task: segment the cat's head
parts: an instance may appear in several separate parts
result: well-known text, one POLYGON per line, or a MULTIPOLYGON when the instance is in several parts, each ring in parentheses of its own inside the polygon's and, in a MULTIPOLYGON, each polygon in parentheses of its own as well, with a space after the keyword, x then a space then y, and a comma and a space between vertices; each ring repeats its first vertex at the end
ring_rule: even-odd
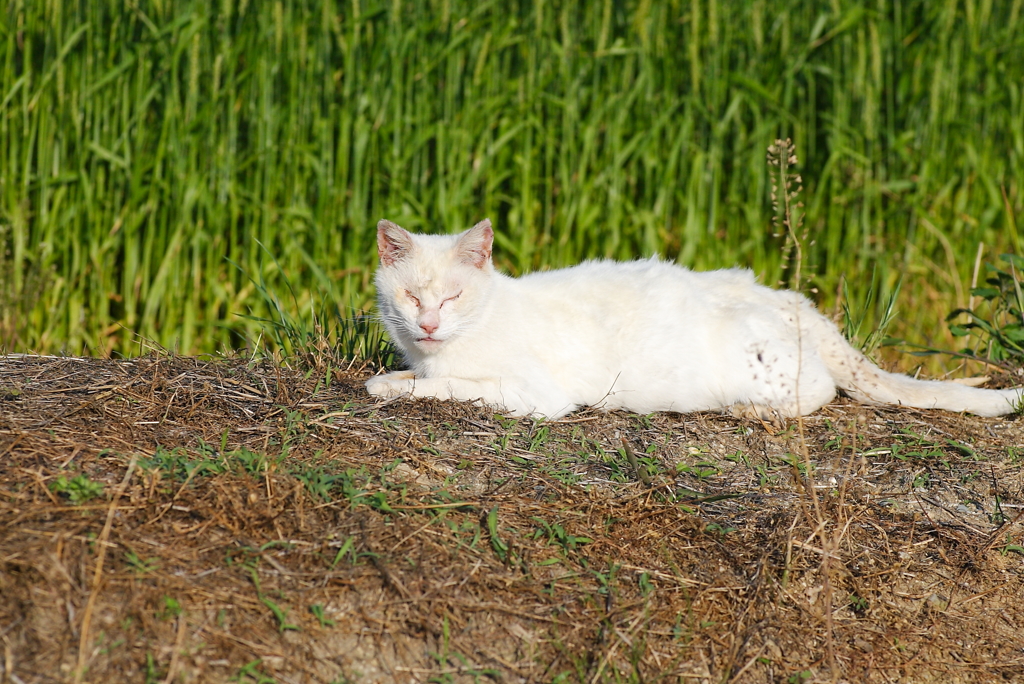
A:
POLYGON ((472 325, 476 318, 475 314, 486 299, 493 272, 491 257, 493 231, 489 220, 485 219, 469 230, 457 235, 434 235, 412 234, 390 221, 380 220, 377 235, 380 264, 375 278, 381 316, 394 341, 405 351, 433 355, 472 325))

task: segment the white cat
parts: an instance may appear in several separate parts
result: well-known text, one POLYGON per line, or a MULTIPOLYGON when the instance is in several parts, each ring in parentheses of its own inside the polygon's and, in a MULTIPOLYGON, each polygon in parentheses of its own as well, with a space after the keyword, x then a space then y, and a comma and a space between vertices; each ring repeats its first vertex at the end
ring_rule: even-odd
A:
POLYGON ((1012 413, 1022 402, 1022 390, 984 390, 949 382, 923 381, 881 370, 846 342, 840 331, 801 295, 757 285, 750 271, 734 269, 698 273, 654 258, 635 262, 591 261, 573 267, 512 278, 494 271, 491 259, 493 231, 487 219, 458 236, 415 235, 384 219, 378 223, 379 268, 376 277, 381 318, 411 370, 374 377, 365 384, 371 394, 382 397, 404 395, 477 402, 519 415, 559 418, 584 405, 638 412, 728 410, 741 415, 808 415, 834 398, 837 386, 857 401, 963 411, 989 416, 1012 413))

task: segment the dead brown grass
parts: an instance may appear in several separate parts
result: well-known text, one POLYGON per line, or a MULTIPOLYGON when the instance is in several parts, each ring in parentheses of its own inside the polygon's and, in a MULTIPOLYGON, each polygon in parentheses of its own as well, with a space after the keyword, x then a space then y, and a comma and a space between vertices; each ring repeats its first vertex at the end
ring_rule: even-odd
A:
POLYGON ((835 403, 804 422, 814 472, 807 476, 795 431, 717 415, 585 413, 551 424, 506 420, 473 406, 436 402, 371 402, 360 387, 365 374, 319 370, 308 374, 269 364, 157 356, 132 360, 0 357, 0 682, 421 682, 613 682, 1000 682, 1024 679, 1023 555, 1024 429, 1019 421, 835 403), (88 483, 102 483, 103 491, 90 499, 88 483))

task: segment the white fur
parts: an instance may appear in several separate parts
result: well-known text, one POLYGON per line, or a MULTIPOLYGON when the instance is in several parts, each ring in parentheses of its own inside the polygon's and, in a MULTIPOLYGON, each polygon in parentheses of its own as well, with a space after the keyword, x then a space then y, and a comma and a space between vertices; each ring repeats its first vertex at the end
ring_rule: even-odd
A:
POLYGON ((381 318, 411 370, 376 377, 366 383, 369 393, 383 397, 402 395, 477 402, 506 410, 511 414, 558 418, 582 406, 625 409, 633 412, 727 410, 747 414, 792 416, 809 414, 834 398, 837 386, 859 401, 963 411, 989 416, 1012 413, 1023 390, 984 390, 948 382, 922 381, 882 371, 846 342, 841 333, 800 294, 759 286, 750 271, 734 269, 698 273, 655 259, 630 262, 592 261, 570 268, 511 278, 495 271, 491 262, 492 229, 488 220, 457 236, 414 235, 385 220, 377 226, 381 264, 376 277, 381 318))

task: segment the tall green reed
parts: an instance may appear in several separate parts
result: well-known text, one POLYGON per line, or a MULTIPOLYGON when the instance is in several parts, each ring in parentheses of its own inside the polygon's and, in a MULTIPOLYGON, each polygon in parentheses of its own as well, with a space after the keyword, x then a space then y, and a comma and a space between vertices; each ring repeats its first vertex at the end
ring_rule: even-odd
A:
POLYGON ((186 353, 236 347, 255 339, 272 311, 254 283, 282 293, 295 288, 293 316, 370 306, 375 220, 386 216, 413 230, 450 231, 489 215, 498 227, 498 259, 514 273, 596 257, 629 258, 658 252, 696 268, 749 265, 771 284, 780 276, 780 240, 773 237, 765 149, 776 138, 792 137, 800 154, 811 243, 803 257, 825 306, 834 306, 842 277, 850 300, 863 301, 877 272, 877 301, 884 301, 903 274, 904 307, 891 332, 912 337, 939 331, 944 313, 963 304, 976 245, 1021 253, 1012 214, 1024 209, 1023 0, 784 1, 654 0, 579 2, 548 0, 348 0, 200 1, 14 0, 0 17, 0 229, 5 249, 0 330, 8 350, 133 353, 140 345, 131 332, 186 353))

